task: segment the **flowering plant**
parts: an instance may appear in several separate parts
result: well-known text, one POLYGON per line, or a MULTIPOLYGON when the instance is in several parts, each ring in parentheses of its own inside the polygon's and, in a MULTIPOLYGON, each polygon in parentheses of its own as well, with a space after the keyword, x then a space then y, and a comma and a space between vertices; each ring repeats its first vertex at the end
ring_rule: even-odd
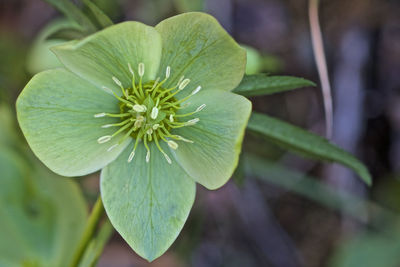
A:
POLYGON ((246 63, 245 51, 226 33, 214 18, 203 13, 187 13, 164 20, 153 28, 138 22, 126 22, 111 26, 82 40, 69 42, 52 49, 65 67, 41 72, 33 77, 17 100, 17 116, 22 130, 33 151, 42 162, 56 173, 66 176, 80 176, 101 170, 101 195, 107 215, 115 228, 137 253, 148 260, 153 260, 162 254, 176 238, 187 218, 195 197, 195 181, 209 189, 216 189, 224 185, 231 176, 237 164, 245 128, 251 112, 251 103, 244 97, 231 93, 243 77, 246 63))

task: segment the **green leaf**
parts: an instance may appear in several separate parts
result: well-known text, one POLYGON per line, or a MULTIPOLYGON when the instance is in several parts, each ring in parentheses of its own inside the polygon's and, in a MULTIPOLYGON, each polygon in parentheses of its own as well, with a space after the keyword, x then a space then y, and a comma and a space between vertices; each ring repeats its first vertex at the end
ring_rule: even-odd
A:
POLYGON ((161 38, 158 32, 154 28, 138 22, 125 22, 111 26, 88 37, 80 41, 70 42, 64 45, 58 46, 52 49, 56 54, 62 63, 71 71, 101 88, 104 86, 120 93, 121 89, 115 83, 112 78, 114 76, 120 80, 125 88, 130 88, 132 83, 132 75, 129 70, 128 62, 136 74, 136 82, 138 79, 138 63, 144 63, 145 67, 145 72, 143 77, 143 81, 154 80, 158 69, 161 57, 161 38))
POLYGON ((248 97, 252 96, 265 95, 288 91, 302 87, 315 86, 315 83, 305 79, 296 77, 286 76, 269 76, 265 74, 256 74, 252 75, 245 75, 243 79, 239 85, 232 92, 248 97))
POLYGON ((185 118, 185 120, 200 118, 199 122, 192 126, 175 129, 171 134, 177 134, 194 142, 192 143, 178 141, 179 148, 174 152, 179 163, 191 177, 204 186, 209 189, 216 189, 225 184, 232 175, 237 165, 245 128, 251 112, 251 102, 244 97, 227 92, 218 90, 210 90, 201 92, 190 98, 190 106, 180 111, 179 114, 191 113, 203 104, 207 105, 201 111, 185 118))
POLYGON ((79 176, 88 174, 100 169, 115 159, 131 140, 128 139, 122 144, 111 151, 106 150, 111 146, 119 141, 113 140, 105 144, 98 144, 97 139, 102 136, 110 135, 115 131, 112 127, 105 129, 100 126, 121 121, 117 118, 94 118, 94 115, 102 112, 119 113, 118 100, 113 96, 98 88, 68 71, 63 69, 55 69, 39 73, 32 78, 18 98, 16 106, 19 124, 32 150, 41 161, 53 171, 64 176, 79 176))
POLYGON ((83 0, 83 2, 90 10, 102 28, 105 28, 110 26, 114 24, 113 23, 111 19, 95 4, 92 1, 88 0, 83 0))
POLYGON ((259 113, 253 112, 248 125, 248 129, 254 132, 261 134, 266 138, 279 145, 290 150, 309 157, 332 162, 336 162, 346 166, 354 170, 366 184, 371 185, 371 177, 365 166, 353 156, 347 152, 332 144, 327 140, 315 134, 277 119, 259 113))
POLYGON ((85 221, 87 216, 85 202, 79 189, 73 181, 52 175, 42 168, 29 165, 16 154, 0 146, 0 167, 1 171, 0 188, 0 266, 66 266, 72 257, 72 248, 77 245, 84 228, 85 221))
POLYGON ((161 64, 158 76, 164 77, 167 66, 171 66, 171 76, 165 83, 166 87, 175 86, 181 77, 183 75, 191 81, 181 94, 188 94, 198 86, 202 86, 203 90, 216 89, 229 91, 238 85, 244 74, 246 62, 246 51, 238 45, 212 16, 202 13, 192 12, 175 16, 162 21, 156 27, 157 31, 161 34, 163 45, 161 64))
POLYGON ((71 20, 77 22, 83 29, 87 34, 92 33, 96 31, 96 27, 83 12, 75 5, 74 5, 72 1, 68 0, 45 0, 45 1, 53 6, 71 20))
MULTIPOLYGON (((179 234, 187 218, 195 198, 195 183, 182 169, 176 161, 169 164, 153 142, 150 145, 150 162, 146 164, 146 149, 142 143, 137 148, 135 157, 131 163, 126 162, 133 147, 133 144, 120 155, 118 159, 104 168, 101 173, 101 194, 105 209, 111 222, 116 229, 136 253, 150 261, 158 257, 166 251, 179 234)), ((168 153, 166 145, 162 142, 163 149, 168 153)))

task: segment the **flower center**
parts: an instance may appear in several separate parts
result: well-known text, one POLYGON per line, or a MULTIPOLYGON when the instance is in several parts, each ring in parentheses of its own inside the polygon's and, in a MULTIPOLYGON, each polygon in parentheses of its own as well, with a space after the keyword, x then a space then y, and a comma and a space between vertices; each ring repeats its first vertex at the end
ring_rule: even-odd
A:
POLYGON ((199 118, 183 121, 184 117, 193 115, 205 108, 205 104, 200 105, 197 109, 192 112, 185 114, 177 114, 178 110, 187 107, 184 103, 192 96, 200 91, 201 87, 200 85, 190 94, 184 98, 180 99, 174 97, 189 84, 190 80, 182 76, 178 83, 174 86, 166 89, 163 85, 170 76, 171 68, 167 66, 164 80, 160 81, 160 78, 144 83, 141 81, 144 74, 145 68, 143 63, 139 63, 138 68, 139 81, 136 83, 135 78, 135 74, 130 64, 128 64, 129 70, 132 75, 132 85, 128 88, 124 88, 121 82, 116 77, 112 77, 113 81, 121 88, 121 96, 108 88, 104 88, 115 96, 119 101, 120 114, 103 113, 95 114, 94 118, 107 117, 118 117, 122 122, 103 125, 102 128, 117 127, 118 129, 112 135, 102 136, 97 141, 101 144, 105 143, 118 136, 120 141, 107 150, 110 151, 125 141, 129 137, 135 139, 134 147, 127 161, 131 163, 138 145, 142 140, 147 151, 146 158, 146 162, 149 162, 150 156, 149 142, 154 142, 159 150, 164 156, 168 163, 172 162, 160 145, 160 141, 166 142, 171 149, 178 149, 178 141, 193 143, 194 142, 181 136, 172 134, 173 129, 194 125, 199 121, 199 118))

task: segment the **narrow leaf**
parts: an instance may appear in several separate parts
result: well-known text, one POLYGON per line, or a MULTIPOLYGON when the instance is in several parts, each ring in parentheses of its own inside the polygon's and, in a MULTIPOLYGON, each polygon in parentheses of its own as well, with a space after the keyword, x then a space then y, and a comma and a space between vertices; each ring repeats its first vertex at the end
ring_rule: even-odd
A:
POLYGON ((326 161, 336 162, 346 166, 354 170, 362 179, 366 184, 371 185, 371 177, 367 169, 360 161, 350 154, 331 143, 327 140, 315 134, 277 119, 259 113, 253 112, 248 125, 248 129, 254 132, 261 134, 266 138, 287 149, 301 154, 301 155, 326 161))
POLYGON ((109 26, 113 25, 113 23, 111 19, 96 5, 89 0, 83 0, 84 4, 88 7, 102 28, 105 28, 109 26))
POLYGON ((239 85, 232 91, 235 93, 240 94, 248 97, 250 96, 267 95, 287 91, 299 88, 311 86, 315 86, 315 83, 305 79, 296 77, 286 76, 269 76, 265 74, 256 74, 252 75, 245 75, 243 79, 239 85))
POLYGON ((69 0, 43 0, 50 4, 70 19, 78 23, 83 29, 87 34, 92 33, 96 31, 96 27, 83 12, 75 5, 69 0))

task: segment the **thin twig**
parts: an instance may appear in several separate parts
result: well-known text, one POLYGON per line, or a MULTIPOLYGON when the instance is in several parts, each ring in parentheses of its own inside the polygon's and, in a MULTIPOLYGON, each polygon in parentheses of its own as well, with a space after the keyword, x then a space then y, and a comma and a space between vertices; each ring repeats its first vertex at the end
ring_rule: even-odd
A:
POLYGON ((319 0, 309 0, 309 18, 311 35, 314 54, 317 67, 321 84, 322 93, 324 105, 325 118, 326 126, 326 136, 329 140, 332 136, 333 120, 333 110, 331 89, 325 56, 321 31, 319 21, 318 9, 319 5, 319 0))

